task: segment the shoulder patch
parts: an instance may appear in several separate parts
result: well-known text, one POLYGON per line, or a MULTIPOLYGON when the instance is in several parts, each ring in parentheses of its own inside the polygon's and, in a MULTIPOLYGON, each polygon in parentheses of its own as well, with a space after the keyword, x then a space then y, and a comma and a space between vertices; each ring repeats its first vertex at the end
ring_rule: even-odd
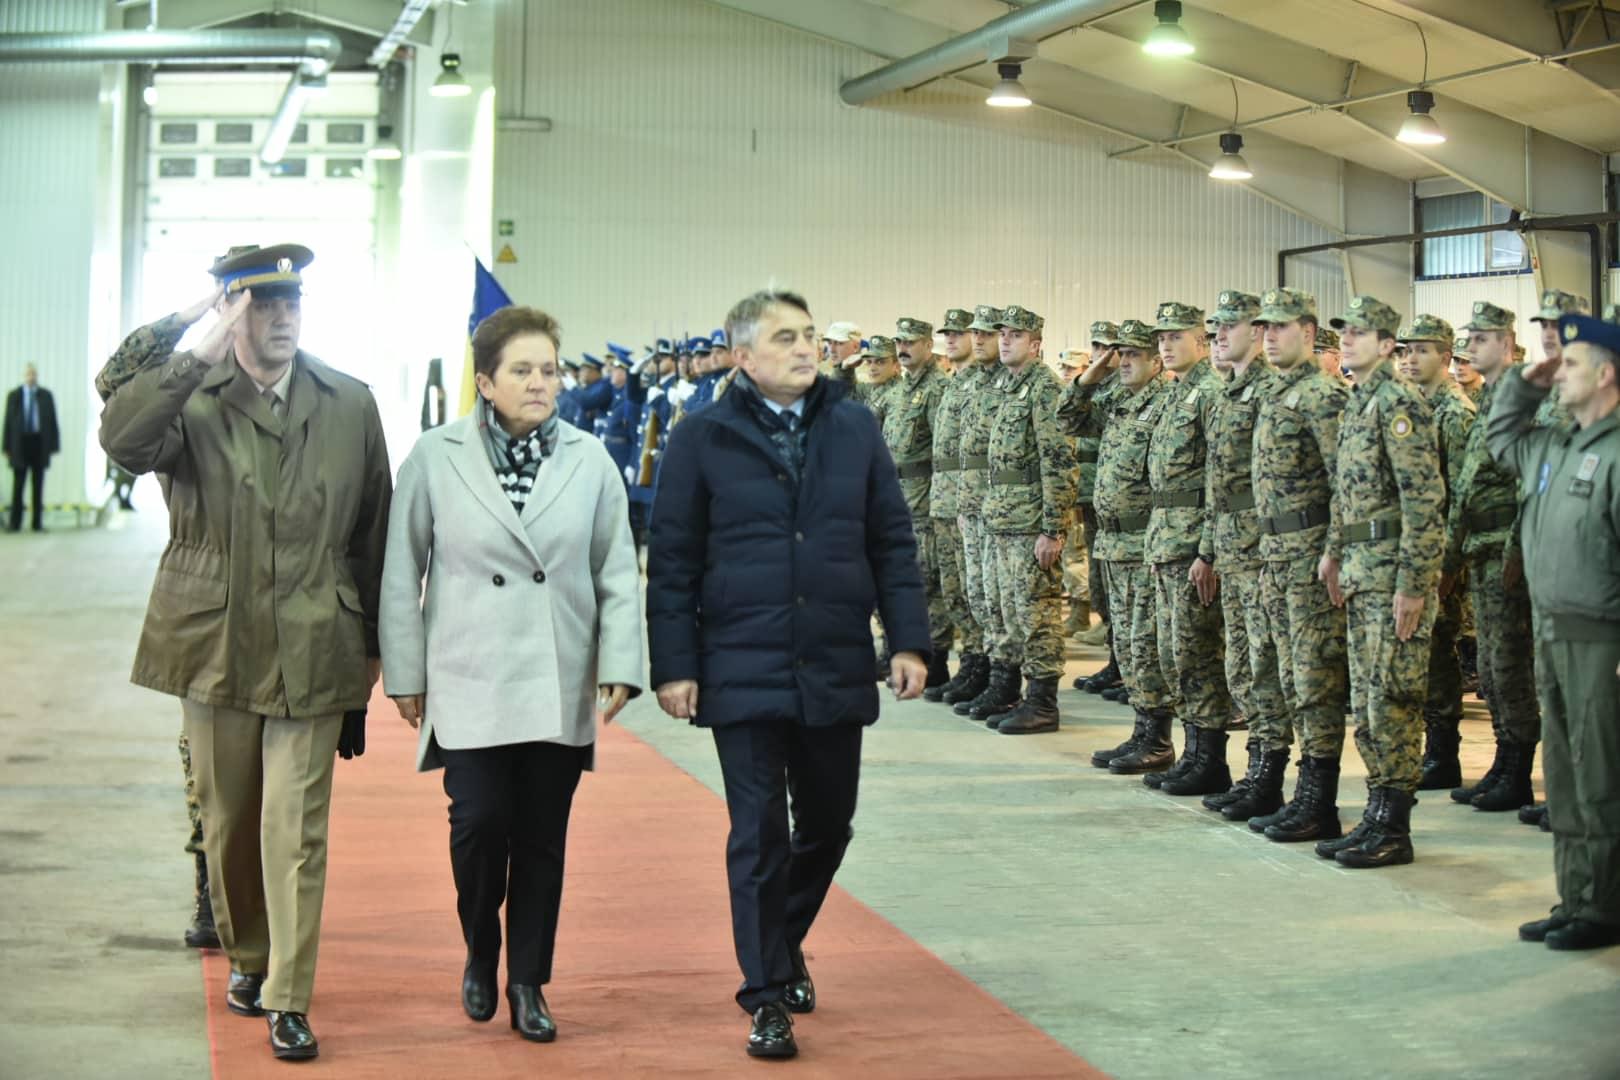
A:
POLYGON ((1244 388, 1239 400, 1246 403, 1251 400, 1255 387, 1252 382, 1244 388))
POLYGON ((1193 387, 1189 391, 1184 400, 1184 404, 1191 404, 1195 402, 1199 395, 1199 387, 1193 387))
POLYGON ((1601 460, 1598 454, 1587 454, 1583 458, 1577 474, 1577 479, 1581 481, 1591 481, 1595 475, 1601 460))
POLYGON ((1293 390, 1284 398, 1284 405, 1291 409, 1298 407, 1300 400, 1300 392, 1297 390, 1293 390))
POLYGON ((1392 435, 1398 439, 1405 439, 1412 433, 1413 427, 1412 421, 1406 413, 1397 413, 1391 420, 1390 429, 1392 435))

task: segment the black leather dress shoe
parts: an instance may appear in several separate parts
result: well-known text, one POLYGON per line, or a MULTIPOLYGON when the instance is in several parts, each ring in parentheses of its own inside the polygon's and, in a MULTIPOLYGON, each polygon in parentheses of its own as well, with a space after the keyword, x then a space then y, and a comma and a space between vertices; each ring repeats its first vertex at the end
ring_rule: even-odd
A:
POLYGON ((753 1013, 752 1026, 747 1045, 747 1054, 752 1057, 767 1058, 790 1058, 797 1055, 797 1047, 792 1031, 792 1019, 787 1007, 782 1002, 770 1002, 760 1007, 753 1013))
POLYGON ((273 1055, 276 1059, 291 1060, 305 1060, 315 1058, 318 1054, 318 1043, 309 1026, 305 1015, 297 1012, 269 1010, 265 1013, 269 1029, 269 1040, 273 1055))
POLYGON ((527 1040, 544 1043, 553 1041, 557 1034, 557 1029, 540 989, 535 986, 509 984, 506 991, 511 1017, 511 1027, 527 1040))
POLYGON ((1606 947, 1620 944, 1620 925, 1597 923, 1578 918, 1570 921, 1561 928, 1548 931, 1545 937, 1547 947, 1556 950, 1581 950, 1606 947))
POLYGON ((493 972, 484 972, 469 958, 465 969, 461 992, 461 999, 464 1010, 471 1019, 478 1022, 486 1022, 492 1019, 497 1009, 497 994, 496 978, 493 972))
POLYGON ((784 1002, 791 1013, 806 1014, 813 1012, 816 1006, 816 993, 814 984, 801 956, 796 963, 796 978, 785 987, 784 1002))
POLYGON ((1524 941, 1535 942, 1539 943, 1544 941, 1549 933, 1567 927, 1571 920, 1565 916, 1554 912, 1544 919, 1532 921, 1521 925, 1518 930, 1519 938, 1524 941))
POLYGON ((265 1014, 260 1000, 260 993, 266 977, 264 973, 243 973, 232 970, 229 975, 226 996, 227 1007, 232 1013, 243 1016, 260 1016, 265 1014))

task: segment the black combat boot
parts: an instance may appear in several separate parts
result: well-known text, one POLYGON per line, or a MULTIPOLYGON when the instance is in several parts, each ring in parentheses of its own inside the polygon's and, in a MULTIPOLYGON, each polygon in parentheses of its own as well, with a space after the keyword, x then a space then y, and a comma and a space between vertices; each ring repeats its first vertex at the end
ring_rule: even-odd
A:
POLYGON ((184 933, 185 945, 194 948, 219 949, 221 946, 211 905, 211 895, 205 855, 199 852, 195 856, 195 868, 196 876, 193 920, 184 933))
POLYGON ((1026 680, 1025 698, 1012 713, 1002 719, 996 728, 1000 734, 1017 735, 1043 733, 1058 730, 1060 723, 1060 716, 1056 701, 1057 677, 1026 680))
POLYGON ((1342 833, 1336 802, 1340 765, 1339 758, 1321 758, 1303 757, 1301 764, 1301 787, 1306 789, 1303 796, 1297 789, 1290 814, 1282 820, 1265 828, 1264 833, 1268 839, 1282 843, 1338 838, 1342 833))
POLYGON ((997 730, 1002 722, 1016 711, 1023 699, 1023 680, 1020 668, 1012 668, 1008 699, 1003 703, 993 708, 987 709, 982 716, 977 711, 973 714, 974 718, 983 722, 992 730, 997 730))
POLYGON ((925 691, 930 688, 941 688, 949 682, 951 675, 949 668, 949 646, 936 646, 933 651, 927 669, 925 684, 925 691))
POLYGON ((1494 787, 1501 777, 1504 766, 1506 752, 1510 744, 1497 740, 1493 762, 1487 772, 1477 784, 1457 787, 1449 794, 1453 801, 1466 804, 1471 803, 1474 797, 1494 787))
POLYGON ((1255 829, 1255 822, 1271 818, 1273 823, 1281 817, 1273 817, 1284 810, 1283 790, 1284 778, 1289 759, 1289 750, 1262 751, 1259 764, 1246 790, 1240 797, 1221 808, 1222 816, 1231 821, 1248 821, 1255 831, 1263 831, 1264 826, 1255 829))
POLYGON ((1546 829, 1547 808, 1545 803, 1539 804, 1532 803, 1520 807, 1518 811, 1519 821, 1523 824, 1546 829))
POLYGON ((1462 779, 1458 751, 1460 743, 1459 717, 1427 717, 1426 722, 1426 736, 1419 790, 1441 790, 1460 786, 1462 779))
MULTIPOLYGON (((1174 720, 1173 711, 1165 706, 1146 710, 1146 722, 1142 742, 1131 752, 1109 762, 1108 768, 1111 773, 1122 775, 1131 775, 1168 769, 1174 763, 1175 755, 1171 735, 1174 720)), ((1138 710, 1139 717, 1144 710, 1138 710)))
POLYGON ((1104 690, 1100 696, 1107 701, 1128 705, 1130 701, 1130 693, 1128 688, 1122 683, 1104 690))
POLYGON ((988 682, 990 666, 988 655, 981 653, 968 653, 963 656, 956 676, 952 681, 958 684, 954 687, 949 683, 943 688, 940 698, 944 703, 954 705, 963 701, 969 701, 983 691, 988 682))
POLYGON ((1223 730, 1193 727, 1192 736, 1196 742, 1195 756, 1191 767, 1180 776, 1168 779, 1160 786, 1160 791, 1173 796, 1192 796, 1207 795, 1228 791, 1233 783, 1226 757, 1228 734, 1223 730))
POLYGON ((1183 721, 1184 741, 1182 754, 1168 771, 1160 773, 1151 773, 1143 776, 1144 786, 1157 789, 1168 779, 1180 777, 1192 768, 1197 749, 1198 729, 1189 721, 1183 721))
POLYGON ((969 702, 959 703, 952 708, 960 715, 966 715, 976 721, 982 722, 991 715, 996 715, 1008 710, 1015 705, 1019 698, 1020 673, 1018 668, 1008 665, 993 665, 985 691, 969 702))
POLYGON ((1225 791, 1207 795, 1201 802, 1206 809, 1218 811, 1243 797, 1259 770, 1262 754, 1259 744, 1251 739, 1246 744, 1248 761, 1244 775, 1225 791))
POLYGON ((1375 868, 1412 862, 1414 856, 1410 833, 1410 813, 1415 800, 1413 794, 1391 788, 1374 789, 1383 796, 1377 800, 1377 812, 1361 845, 1340 850, 1335 857, 1340 865, 1351 868, 1375 868))
POLYGON ((1091 758, 1091 763, 1094 767, 1106 769, 1112 760, 1128 755, 1136 751, 1148 737, 1151 722, 1144 711, 1137 710, 1131 735, 1122 743, 1114 747, 1094 752, 1091 758))
POLYGON ((1464 695, 1480 693, 1481 682, 1478 667, 1478 647, 1477 638, 1473 636, 1461 636, 1456 641, 1462 678, 1461 691, 1464 695))
POLYGON ((1368 795, 1368 800, 1363 817, 1350 832, 1336 839, 1319 841, 1315 846, 1315 851, 1318 856, 1328 859, 1334 859, 1338 852, 1362 844, 1367 838, 1370 831, 1375 825, 1388 789, 1382 788, 1370 788, 1368 795))
POLYGON ((1099 694, 1106 690, 1123 684, 1123 677, 1116 658, 1111 651, 1109 662, 1106 666, 1094 675, 1078 679, 1075 684, 1075 689, 1082 689, 1090 693, 1099 694))
POLYGON ((953 712, 962 716, 969 716, 975 707, 1005 693, 1005 684, 1010 673, 1008 666, 992 660, 988 666, 984 689, 977 695, 964 701, 959 701, 953 705, 953 712))
POLYGON ((1533 801, 1533 790, 1531 780, 1536 744, 1506 744, 1502 772, 1494 786, 1474 796, 1470 803, 1478 810, 1492 812, 1515 810, 1533 801))

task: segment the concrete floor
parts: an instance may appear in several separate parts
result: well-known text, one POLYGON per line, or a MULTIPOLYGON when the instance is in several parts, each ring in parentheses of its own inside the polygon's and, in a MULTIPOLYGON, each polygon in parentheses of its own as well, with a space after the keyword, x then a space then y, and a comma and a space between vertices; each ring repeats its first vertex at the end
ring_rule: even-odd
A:
MULTIPOLYGON (((1022 739, 998 736, 928 703, 891 704, 868 738, 857 834, 839 882, 857 897, 1098 1067, 1120 1077, 1620 1077, 1620 949, 1570 957, 1516 941, 1514 928, 1552 903, 1551 838, 1512 821, 1426 796, 1414 817, 1418 861, 1410 867, 1353 873, 1316 858, 1306 846, 1277 846, 1196 806, 1089 767, 1089 753, 1127 734, 1128 710, 1065 690, 1061 733, 1022 739)), ((155 490, 140 490, 144 513, 117 518, 109 529, 0 536, 7 585, 0 595, 0 912, 0 1077, 204 1077, 208 1060, 198 959, 179 943, 191 895, 173 701, 128 685, 127 672, 153 569, 165 538, 155 490)), ((720 779, 708 736, 662 716, 648 696, 631 706, 625 725, 713 789, 720 779)), ((1465 770, 1476 776, 1490 760, 1489 728, 1476 707, 1465 727, 1465 770)), ((1350 750, 1341 805, 1347 826, 1360 812, 1363 772, 1350 750)), ((1099 653, 1074 654, 1070 675, 1099 667, 1099 653)), ((716 837, 715 874, 723 873, 722 838, 716 837)))

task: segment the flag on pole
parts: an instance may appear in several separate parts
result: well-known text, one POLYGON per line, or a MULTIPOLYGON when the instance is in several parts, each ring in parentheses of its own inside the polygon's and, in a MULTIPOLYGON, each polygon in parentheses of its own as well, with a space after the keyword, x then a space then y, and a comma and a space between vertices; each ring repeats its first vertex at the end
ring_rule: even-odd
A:
POLYGON ((480 259, 475 257, 475 283, 468 323, 458 416, 464 416, 472 411, 476 400, 476 392, 471 337, 478 324, 498 309, 512 305, 513 301, 480 259))

